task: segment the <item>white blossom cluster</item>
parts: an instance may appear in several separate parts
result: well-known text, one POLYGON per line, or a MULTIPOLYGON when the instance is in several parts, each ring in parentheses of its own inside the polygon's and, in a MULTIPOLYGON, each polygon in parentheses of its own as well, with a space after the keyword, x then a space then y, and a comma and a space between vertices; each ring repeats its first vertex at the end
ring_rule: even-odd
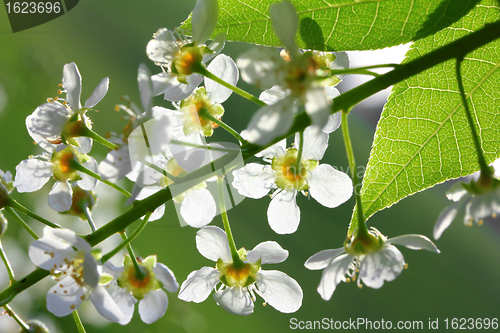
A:
MULTIPOLYGON (((141 101, 140 106, 128 100, 116 108, 126 113, 127 124, 122 133, 111 133, 106 139, 93 132, 89 113, 107 94, 109 78, 102 80, 82 106, 81 102, 82 78, 75 62, 64 65, 60 94, 65 97, 50 98, 25 119, 28 133, 43 152, 18 164, 13 185, 10 173, 0 172, 0 209, 12 204, 12 186, 19 192, 39 191, 50 179, 56 180, 48 195, 48 205, 59 213, 76 215, 92 224, 91 211, 97 200, 93 190, 99 181, 111 185, 124 178, 134 183, 131 193, 121 189, 128 197, 127 204, 137 206, 149 204, 142 215, 142 225, 161 219, 165 212, 165 200, 159 200, 168 190, 182 220, 191 227, 198 228, 195 243, 200 254, 216 264, 192 271, 180 286, 173 272, 153 255, 143 258, 135 257, 130 243, 136 235, 128 238, 122 229, 123 242, 114 254, 126 246, 129 250, 119 267, 107 261, 110 256, 101 253, 92 234, 83 237, 68 229, 45 226, 42 237, 35 240, 29 247, 29 255, 33 263, 50 274, 55 283, 47 292, 46 302, 47 310, 59 317, 74 313, 84 301, 90 300, 99 313, 109 321, 125 325, 132 320, 136 302, 140 318, 147 324, 155 322, 167 312, 169 293, 178 292, 178 298, 187 302, 203 303, 212 293, 216 303, 229 313, 243 315, 252 314, 257 296, 281 313, 294 313, 302 306, 303 292, 297 281, 279 270, 262 270, 262 265, 283 263, 290 254, 275 241, 263 241, 248 252, 245 248, 237 249, 229 227, 224 186, 232 187, 239 196, 255 199, 270 197, 267 217, 270 228, 278 234, 291 234, 298 231, 301 215, 296 199, 299 193, 328 208, 336 208, 353 196, 353 182, 349 176, 326 163, 320 163, 328 148, 331 133, 341 126, 341 113, 331 114, 331 105, 339 94, 335 87, 343 78, 342 70, 349 70, 349 59, 345 52, 320 52, 300 49, 294 40, 299 26, 295 7, 286 1, 272 5, 270 11, 272 27, 285 49, 256 46, 234 60, 222 53, 225 43, 225 33, 212 37, 216 27, 219 10, 217 0, 197 0, 192 16, 192 32, 159 28, 146 46, 146 54, 161 70, 153 76, 146 65, 140 64, 137 77, 141 101), (244 81, 263 90, 255 102, 260 105, 240 134, 223 122, 224 103, 235 92, 240 76, 244 81), (256 150, 252 155, 265 162, 217 166, 217 162, 233 154, 240 156, 249 146, 256 150), (239 141, 236 150, 213 142, 206 143, 216 130, 224 129, 239 141), (295 135, 293 145, 287 146, 287 137, 301 109, 308 116, 309 126, 295 135), (99 164, 90 154, 92 143, 97 141, 113 148, 99 164), (154 98, 161 94, 173 107, 155 106, 154 98), (226 230, 209 224, 220 214, 226 230), (209 167, 213 169, 210 175, 194 177, 198 171, 209 167), (216 182, 220 192, 214 194, 209 189, 216 182), (178 193, 172 189, 176 186, 185 186, 178 193)), ((349 234, 344 246, 315 253, 304 264, 310 270, 324 270, 317 291, 324 300, 330 299, 339 283, 357 279, 357 284, 378 289, 401 274, 406 265, 403 255, 394 245, 440 253, 437 247, 424 235, 410 235, 388 238, 374 228, 367 229, 364 224, 349 234)), ((481 178, 467 186, 454 187, 448 198, 456 202, 441 214, 433 235, 438 239, 462 206, 466 207, 466 222, 477 221, 500 212, 499 180, 491 178, 488 184, 481 178)))

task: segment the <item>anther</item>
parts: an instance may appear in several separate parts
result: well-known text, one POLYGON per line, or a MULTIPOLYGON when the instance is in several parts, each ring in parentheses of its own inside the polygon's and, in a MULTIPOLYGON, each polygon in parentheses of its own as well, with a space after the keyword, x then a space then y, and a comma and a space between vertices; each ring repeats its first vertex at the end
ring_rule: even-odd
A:
POLYGON ((404 269, 407 269, 408 267, 408 263, 406 263, 405 262, 404 269))
POLYGON ((346 279, 346 283, 349 283, 350 282, 350 278, 348 276, 346 279))
POLYGON ((479 219, 477 223, 478 223, 479 226, 483 225, 484 221, 481 219, 479 219))
POLYGON ((492 216, 494 218, 498 217, 497 216, 497 214, 496 213, 492 213, 491 217, 492 216))

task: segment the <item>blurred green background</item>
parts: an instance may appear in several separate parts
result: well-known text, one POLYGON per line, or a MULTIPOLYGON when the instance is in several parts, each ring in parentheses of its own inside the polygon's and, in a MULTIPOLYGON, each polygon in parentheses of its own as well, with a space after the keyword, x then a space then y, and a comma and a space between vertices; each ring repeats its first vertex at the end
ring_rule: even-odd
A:
MULTIPOLYGON (((439 319, 439 331, 445 330, 445 318, 499 318, 500 281, 498 221, 487 221, 483 227, 464 227, 459 218, 436 244, 442 252, 438 255, 423 251, 401 250, 409 267, 395 281, 385 284, 379 291, 368 288, 358 289, 355 284, 340 284, 330 302, 323 301, 315 290, 321 278, 321 271, 309 271, 302 266, 309 256, 321 250, 341 247, 354 203, 353 198, 336 209, 328 209, 300 195, 297 201, 301 209, 301 222, 298 231, 291 235, 277 235, 268 226, 266 212, 270 199, 247 199, 228 213, 237 246, 251 249, 260 242, 274 240, 291 253, 283 264, 263 266, 264 268, 281 270, 297 280, 304 290, 303 308, 293 314, 283 314, 268 306, 262 307, 263 300, 259 298, 253 314, 247 317, 230 315, 217 305, 212 297, 199 304, 181 302, 174 293, 169 293, 170 304, 165 317, 151 325, 144 325, 136 312, 130 325, 106 324, 91 310, 82 310, 82 316, 87 332, 281 332, 290 331, 290 318, 304 321, 330 318, 340 321, 365 317, 373 321, 423 321, 425 331, 430 320, 439 319)), ((154 74, 160 70, 146 56, 145 47, 154 32, 161 27, 174 28, 187 18, 196 1, 82 1, 71 11, 55 20, 29 30, 12 34, 5 10, 0 9, 0 169, 13 171, 20 161, 40 152, 27 133, 24 119, 49 97, 56 97, 64 64, 75 61, 83 77, 83 102, 103 77, 110 77, 110 90, 98 107, 99 113, 90 113, 96 132, 103 134, 109 131, 119 132, 125 124, 113 109, 124 94, 139 102, 136 77, 139 64, 144 62, 154 74)), ((190 272, 214 264, 200 255, 195 247, 196 228, 180 228, 171 203, 164 218, 149 225, 133 244, 139 256, 157 254, 159 260, 173 270, 180 284, 190 272)), ((439 213, 449 203, 443 194, 450 184, 445 184, 415 195, 376 215, 368 221, 389 237, 412 233, 431 236, 433 225, 439 213)), ((56 318, 46 310, 44 295, 53 283, 47 279, 35 291, 28 290, 13 301, 12 306, 24 319, 39 318, 47 322, 54 332, 77 332, 72 317, 56 318)), ((11 221, 3 243, 19 278, 34 268, 25 253, 31 239, 11 221)), ((356 158, 359 165, 366 165, 375 128, 373 124, 354 111, 350 121, 356 158)), ((20 202, 42 214, 80 232, 87 233, 87 225, 75 218, 58 216, 47 207, 46 198, 50 186, 46 185, 40 192, 15 196, 20 202)), ((234 94, 224 105, 226 112, 223 119, 237 130, 244 129, 256 107, 234 94)), ((95 215, 96 222, 101 225, 126 209, 119 195, 103 189, 102 183, 98 188, 107 193, 101 201, 102 215, 95 215)), ((330 136, 330 147, 323 161, 343 170, 348 168, 340 130, 330 136)), ((251 46, 229 42, 223 52, 235 58, 251 46)), ((17 332, 13 319, 1 316, 0 332, 17 332)), ((107 149, 95 144, 91 154, 99 161, 105 157, 107 149)), ((8 278, 2 265, 0 269, 0 289, 8 287, 8 278)), ((210 141, 233 140, 219 130, 210 141)), ((169 103, 157 97, 154 103, 167 107, 169 103)), ((41 234, 39 223, 30 220, 31 225, 41 234)), ((252 87, 240 82, 241 87, 258 94, 252 87)), ((218 216, 212 224, 223 226, 218 216)), ((122 184, 130 189, 132 184, 126 181, 122 184)))

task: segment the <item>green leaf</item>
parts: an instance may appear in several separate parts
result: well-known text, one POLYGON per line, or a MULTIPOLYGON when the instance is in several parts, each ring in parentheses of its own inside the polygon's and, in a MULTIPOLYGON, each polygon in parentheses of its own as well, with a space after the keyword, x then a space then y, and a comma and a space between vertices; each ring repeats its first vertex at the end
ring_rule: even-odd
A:
MULTIPOLYGON (((295 38, 300 48, 314 49, 322 51, 363 50, 377 49, 409 42, 431 35, 455 22, 467 14, 480 0, 322 0, 290 0, 298 12, 299 24, 299 32, 295 38)), ((220 14, 214 36, 220 33, 227 33, 228 40, 245 42, 280 47, 281 43, 273 32, 268 9, 277 0, 219 0, 220 14)), ((189 31, 191 27, 190 17, 180 27, 189 31)))
MULTIPOLYGON (((467 175, 479 170, 479 165, 470 130, 461 101, 455 73, 455 61, 452 60, 439 65, 397 84, 393 89, 378 124, 361 192, 363 208, 366 218, 408 196, 447 180, 467 175)), ((486 160, 490 163, 500 156, 500 40, 489 44, 466 55, 462 68, 464 86, 486 160)), ((500 8, 496 0, 485 0, 463 19, 433 36, 427 38, 415 43, 406 55, 405 63, 417 58, 422 55, 480 28, 487 22, 492 22, 500 18, 500 8)), ((356 220, 353 219, 350 232, 356 227, 356 220)))

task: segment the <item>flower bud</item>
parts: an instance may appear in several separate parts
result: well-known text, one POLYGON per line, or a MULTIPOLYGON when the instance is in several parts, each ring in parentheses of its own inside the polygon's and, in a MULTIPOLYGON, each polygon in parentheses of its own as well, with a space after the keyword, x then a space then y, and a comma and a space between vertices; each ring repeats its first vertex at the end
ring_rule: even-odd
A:
MULTIPOLYGON (((38 320, 30 320, 25 323, 29 326, 28 332, 39 333, 49 333, 49 331, 45 324, 42 322, 38 320)), ((22 327, 19 332, 22 333, 26 332, 25 331, 22 327)))
POLYGON ((5 173, 1 170, 0 171, 0 209, 5 207, 9 205, 10 197, 9 193, 12 191, 13 187, 12 177, 10 172, 9 171, 5 173))

